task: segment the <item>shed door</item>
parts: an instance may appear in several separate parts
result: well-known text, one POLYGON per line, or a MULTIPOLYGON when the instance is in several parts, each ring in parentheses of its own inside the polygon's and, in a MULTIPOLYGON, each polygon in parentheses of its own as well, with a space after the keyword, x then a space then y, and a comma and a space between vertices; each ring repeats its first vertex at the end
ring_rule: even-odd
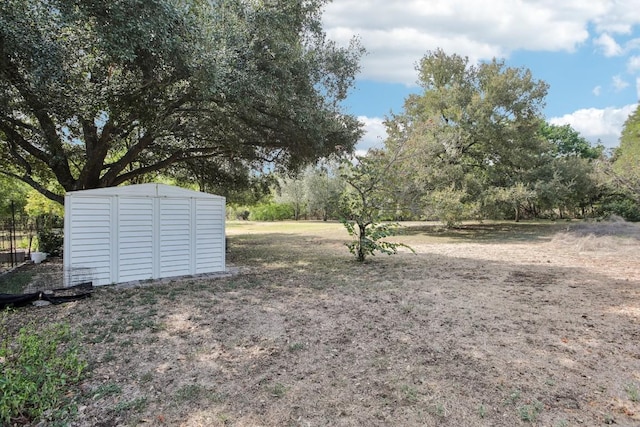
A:
POLYGON ((153 240, 153 212, 154 206, 152 198, 123 198, 119 198, 118 232, 119 236, 118 259, 118 282, 151 279, 153 275, 153 257, 154 253, 153 240))
POLYGON ((167 277, 191 274, 191 199, 167 199, 160 199, 160 243, 159 247, 160 277, 167 277))
POLYGON ((70 211, 70 226, 69 235, 64 237, 70 239, 70 253, 64 255, 71 260, 68 268, 66 283, 71 285, 91 280, 95 285, 105 285, 113 282, 111 275, 110 249, 112 236, 111 229, 111 200, 98 197, 79 197, 72 200, 70 211))
POLYGON ((195 273, 205 273, 224 270, 225 257, 224 236, 224 207, 221 201, 204 199, 206 200, 196 200, 196 269, 195 273))

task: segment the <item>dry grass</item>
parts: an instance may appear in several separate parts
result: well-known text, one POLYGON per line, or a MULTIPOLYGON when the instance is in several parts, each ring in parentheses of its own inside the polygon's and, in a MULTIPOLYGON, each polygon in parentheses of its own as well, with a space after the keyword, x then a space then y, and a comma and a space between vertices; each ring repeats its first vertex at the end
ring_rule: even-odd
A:
POLYGON ((214 280, 184 280, 133 290, 100 289, 91 300, 54 307, 22 309, 11 316, 13 328, 33 318, 42 323, 65 320, 82 333, 93 373, 82 386, 78 415, 72 426, 142 425, 201 426, 231 425, 244 426, 322 425, 493 426, 535 425, 552 426, 599 425, 612 422, 625 426, 640 425, 640 346, 640 267, 637 262, 638 239, 630 238, 639 228, 627 224, 625 235, 585 232, 571 224, 510 223, 469 224, 460 230, 447 231, 415 223, 398 239, 415 247, 417 255, 405 252, 393 257, 376 257, 365 265, 354 263, 343 244, 347 236, 338 224, 314 223, 233 224, 228 229, 231 241, 230 264, 241 268, 242 275, 214 280))

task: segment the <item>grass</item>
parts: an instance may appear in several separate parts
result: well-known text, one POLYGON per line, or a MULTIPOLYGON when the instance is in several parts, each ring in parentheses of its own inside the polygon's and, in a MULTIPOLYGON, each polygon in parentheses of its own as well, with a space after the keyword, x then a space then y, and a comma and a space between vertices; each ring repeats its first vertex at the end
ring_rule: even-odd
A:
POLYGON ((478 408, 478 414, 483 420, 487 415, 487 409, 485 405, 481 404, 478 408))
POLYGON ((56 422, 74 412, 77 393, 68 391, 69 387, 73 387, 84 378, 87 364, 80 356, 78 338, 71 330, 68 324, 58 323, 49 324, 40 330, 34 323, 29 323, 20 329, 14 338, 5 325, 7 312, 0 312, 0 425, 13 425, 14 420, 39 420, 43 418, 56 422))
POLYGON ((418 391, 413 387, 409 385, 405 384, 401 386, 401 391, 403 396, 408 402, 412 403, 416 403, 418 400, 418 391))
POLYGON ((272 396, 276 398, 281 398, 286 394, 287 388, 286 386, 280 383, 276 383, 268 389, 271 395, 272 396))
MULTIPOLYGON (((79 426, 101 418, 116 426, 161 420, 164 425, 421 425, 519 425, 546 422, 550 425, 600 425, 615 390, 627 394, 629 408, 638 401, 638 385, 606 382, 606 391, 596 393, 581 375, 596 375, 594 365, 583 362, 592 358, 574 337, 585 312, 589 314, 591 347, 612 349, 608 364, 612 377, 629 381, 628 328, 624 324, 617 336, 609 332, 629 315, 614 315, 609 308, 637 304, 626 290, 637 283, 620 281, 569 266, 547 265, 546 258, 561 257, 566 249, 535 246, 551 240, 560 223, 501 223, 465 224, 462 229, 445 231, 430 223, 411 225, 399 239, 408 244, 423 245, 419 255, 376 256, 365 265, 356 263, 343 243, 348 239, 340 224, 316 222, 234 223, 227 226, 231 242, 227 259, 231 265, 240 267, 243 274, 215 280, 193 279, 130 290, 100 289, 90 300, 40 310, 24 309, 11 318, 17 324, 33 319, 65 318, 83 336, 82 346, 92 362, 89 390, 78 404, 84 407, 77 419, 79 426), (548 364, 548 360, 564 360, 566 347, 557 337, 571 338, 573 360, 586 368, 578 373, 548 364), (505 243, 517 243, 518 250, 531 244, 531 252, 514 261, 510 245, 507 259, 500 259, 491 252, 505 243), (570 394, 580 405, 580 414, 572 410, 574 399, 544 408, 540 401, 551 402, 570 394), (610 285, 598 289, 596 304, 590 304, 588 291, 602 281, 610 285), (584 395, 603 397, 592 405, 580 400, 584 395)), ((620 425, 626 415, 616 413, 620 425)))
POLYGON ((296 352, 303 350, 304 350, 305 347, 304 343, 296 342, 297 343, 293 343, 289 344, 288 349, 288 351, 293 353, 296 352))
POLYGON ((23 293, 24 288, 29 284, 32 279, 34 275, 32 272, 17 271, 10 274, 6 274, 0 277, 0 293, 11 294, 19 294, 23 293))
POLYGON ((633 402, 640 402, 640 390, 639 388, 636 384, 632 383, 626 385, 625 390, 629 399, 633 402))
POLYGON ((227 234, 232 236, 240 234, 267 234, 281 233, 297 235, 320 235, 329 232, 342 238, 347 239, 348 235, 342 224, 336 221, 289 221, 267 222, 245 221, 226 221, 226 230, 227 234))
POLYGON ((521 391, 516 389, 511 392, 505 401, 505 406, 512 405, 514 405, 520 400, 521 396, 521 391))
POLYGON ((118 413, 126 411, 130 411, 139 412, 146 408, 148 402, 146 397, 140 397, 130 400, 124 400, 119 402, 114 408, 114 412, 118 413))
POLYGON ((93 391, 92 396, 93 399, 100 399, 109 396, 115 395, 119 395, 123 392, 121 386, 115 383, 106 383, 100 385, 93 391))
POLYGON ((517 411, 521 420, 527 422, 535 422, 543 409, 544 405, 540 402, 535 399, 532 403, 520 406, 517 409, 517 411))

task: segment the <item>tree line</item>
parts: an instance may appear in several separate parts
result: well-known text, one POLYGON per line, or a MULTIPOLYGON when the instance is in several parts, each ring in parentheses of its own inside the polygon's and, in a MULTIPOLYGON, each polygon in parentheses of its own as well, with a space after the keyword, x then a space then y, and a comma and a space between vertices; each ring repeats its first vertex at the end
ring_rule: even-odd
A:
POLYGON ((0 174, 12 182, 21 181, 49 199, 62 204, 65 191, 156 181, 186 186, 226 196, 235 217, 254 219, 299 218, 385 220, 439 219, 451 227, 466 219, 583 218, 617 214, 631 220, 640 220, 639 117, 638 110, 626 121, 619 147, 612 152, 591 144, 571 127, 548 124, 542 114, 548 85, 525 68, 511 68, 498 59, 472 65, 467 58, 438 49, 427 52, 417 65, 419 93, 408 96, 401 111, 386 116, 387 137, 383 146, 357 157, 352 152, 362 134, 362 124, 341 106, 356 78, 363 49, 355 39, 348 47, 339 47, 323 33, 321 18, 325 0, 271 2, 168 0, 123 0, 118 2, 62 0, 8 0, 0 3, 0 174))
POLYGON ((601 145, 592 145, 569 125, 560 126, 547 123, 543 118, 542 109, 548 86, 543 81, 535 80, 528 69, 509 67, 497 60, 472 66, 467 58, 437 50, 425 55, 418 65, 422 93, 408 96, 402 112, 388 116, 385 122, 387 136, 383 147, 351 159, 320 164, 293 178, 279 178, 274 186, 271 201, 291 205, 290 218, 307 218, 336 219, 353 217, 358 210, 348 207, 359 199, 360 209, 376 210, 369 216, 390 221, 428 219, 441 220, 449 227, 468 219, 532 219, 599 218, 614 214, 629 220, 640 220, 638 205, 640 190, 640 115, 637 109, 625 123, 620 146, 610 153, 601 145))

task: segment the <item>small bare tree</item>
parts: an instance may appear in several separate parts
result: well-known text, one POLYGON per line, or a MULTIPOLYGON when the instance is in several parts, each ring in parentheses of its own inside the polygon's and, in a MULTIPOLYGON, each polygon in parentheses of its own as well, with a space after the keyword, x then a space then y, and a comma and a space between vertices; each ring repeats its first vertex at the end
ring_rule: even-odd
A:
POLYGON ((370 150, 366 156, 357 156, 353 159, 347 159, 343 162, 342 173, 343 178, 348 185, 347 189, 343 194, 342 204, 344 216, 342 222, 349 234, 355 239, 347 244, 351 253, 355 255, 359 262, 365 261, 366 257, 379 252, 391 255, 396 253, 399 246, 414 250, 402 243, 388 242, 386 238, 397 234, 400 225, 396 223, 386 223, 382 222, 386 206, 389 199, 387 191, 390 173, 401 152, 401 148, 391 153, 378 150, 370 150))

